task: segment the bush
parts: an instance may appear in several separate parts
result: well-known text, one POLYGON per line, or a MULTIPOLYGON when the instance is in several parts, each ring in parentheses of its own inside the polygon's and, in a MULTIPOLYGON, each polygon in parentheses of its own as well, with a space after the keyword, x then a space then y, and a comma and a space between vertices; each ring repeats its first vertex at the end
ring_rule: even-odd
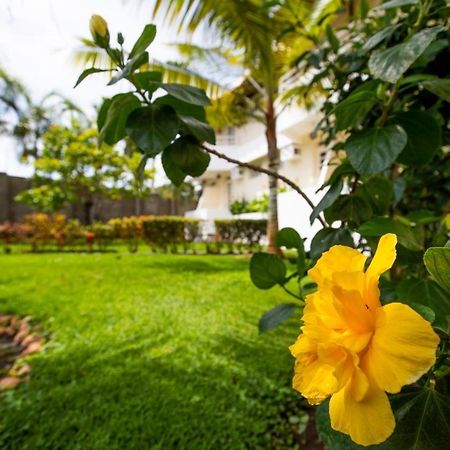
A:
POLYGON ((99 250, 103 251, 107 249, 112 243, 114 239, 114 230, 109 224, 99 223, 95 223, 87 227, 88 234, 90 232, 94 234, 92 239, 98 246, 99 250))
POLYGON ((165 252, 169 250, 176 254, 178 245, 183 244, 186 252, 187 244, 193 242, 198 235, 199 229, 199 225, 198 220, 185 218, 176 216, 147 216, 141 220, 144 239, 150 246, 154 250, 159 250, 165 252))
POLYGON ((135 253, 138 249, 139 243, 142 237, 142 218, 133 216, 131 217, 115 218, 110 220, 107 224, 111 227, 113 231, 114 238, 118 238, 123 240, 126 244, 130 253, 135 253))
MULTIPOLYGON (((50 215, 42 213, 35 213, 24 216, 24 224, 29 227, 28 241, 31 245, 32 251, 36 251, 51 244, 55 237, 55 230, 59 225, 55 229, 55 223, 50 215)), ((61 222, 62 218, 58 217, 56 223, 61 222)))
POLYGON ((239 251, 244 244, 252 248, 256 246, 259 247, 262 239, 266 236, 267 230, 267 220, 265 219, 256 220, 246 219, 228 219, 224 220, 215 220, 215 225, 218 238, 224 243, 228 244, 230 252, 233 252, 234 245, 237 245, 239 251))
POLYGON ((0 225, 0 240, 4 245, 4 249, 5 253, 11 252, 10 245, 20 242, 26 241, 29 237, 31 233, 30 227, 24 224, 16 223, 6 222, 0 225))

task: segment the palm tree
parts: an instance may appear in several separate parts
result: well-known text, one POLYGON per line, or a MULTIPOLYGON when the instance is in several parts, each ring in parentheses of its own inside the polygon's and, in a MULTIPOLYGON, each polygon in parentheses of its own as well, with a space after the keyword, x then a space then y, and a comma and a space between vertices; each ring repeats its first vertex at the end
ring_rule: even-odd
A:
MULTIPOLYGON (((252 0, 228 0, 219 2, 215 0, 157 0, 153 9, 153 16, 163 15, 163 20, 177 27, 179 32, 192 33, 202 28, 203 34, 213 36, 213 47, 200 47, 189 42, 177 45, 179 52, 190 63, 186 66, 196 74, 205 73, 204 67, 209 65, 211 74, 218 73, 217 79, 222 79, 231 73, 239 76, 232 89, 222 86, 221 95, 214 101, 209 116, 212 126, 240 125, 250 120, 256 120, 264 124, 270 170, 279 171, 279 151, 277 143, 277 117, 293 98, 286 93, 291 91, 286 79, 291 70, 296 57, 316 42, 319 34, 332 17, 326 18, 340 2, 335 0, 322 0, 315 5, 313 1, 286 0, 282 1, 252 0)), ((268 231, 269 251, 277 252, 275 237, 278 230, 278 179, 269 176, 269 204, 268 231)))
MULTIPOLYGON (((178 29, 179 33, 187 37, 186 42, 174 44, 180 55, 180 61, 174 62, 149 61, 149 69, 162 71, 164 82, 176 82, 195 85, 206 90, 213 100, 213 104, 208 113, 209 120, 215 128, 242 125, 253 119, 264 124, 270 170, 279 172, 279 151, 277 143, 277 118, 296 93, 285 80, 298 56, 318 40, 318 35, 331 19, 331 12, 340 4, 340 0, 322 0, 315 4, 314 0, 228 0, 219 2, 215 0, 155 0, 152 13, 156 17, 164 11, 163 20, 178 29), (202 30, 202 36, 211 36, 212 45, 201 46, 193 44, 191 38, 197 30, 202 30)), ((274 238, 278 230, 278 178, 269 177, 269 206, 268 231, 269 251, 278 252, 274 238)), ((85 65, 108 68, 111 64, 104 52, 100 52, 93 41, 83 39, 83 45, 76 53, 74 58, 85 65)))

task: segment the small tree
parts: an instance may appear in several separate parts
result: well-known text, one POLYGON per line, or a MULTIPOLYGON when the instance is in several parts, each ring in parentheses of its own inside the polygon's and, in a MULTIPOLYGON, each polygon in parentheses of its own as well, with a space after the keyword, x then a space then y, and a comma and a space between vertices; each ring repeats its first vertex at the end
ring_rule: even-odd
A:
POLYGON ((119 200, 124 194, 141 195, 148 193, 148 189, 140 187, 136 181, 135 168, 136 158, 120 154, 118 150, 108 145, 98 146, 98 132, 92 129, 83 130, 76 121, 69 127, 54 124, 43 136, 43 148, 41 153, 34 161, 35 172, 32 179, 34 187, 19 194, 16 199, 41 211, 52 212, 60 210, 68 204, 82 203, 84 208, 84 221, 90 224, 92 220, 92 209, 97 195, 102 195, 119 200))

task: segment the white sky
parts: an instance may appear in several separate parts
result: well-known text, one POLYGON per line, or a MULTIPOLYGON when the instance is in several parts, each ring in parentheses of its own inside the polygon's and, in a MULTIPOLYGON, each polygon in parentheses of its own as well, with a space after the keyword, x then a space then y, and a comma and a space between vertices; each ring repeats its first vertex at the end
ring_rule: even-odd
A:
MULTIPOLYGON (((93 114, 93 105, 100 103, 102 96, 110 96, 118 87, 105 87, 107 80, 102 74, 91 76, 74 90, 73 86, 81 70, 71 59, 73 52, 79 45, 79 37, 90 37, 88 22, 92 14, 101 14, 107 21, 113 39, 120 30, 123 34, 129 46, 135 41, 145 24, 152 22, 150 18, 150 8, 152 0, 0 0, 0 65, 4 67, 10 75, 22 81, 29 90, 34 100, 38 101, 50 91, 56 91, 70 98, 89 114, 93 114)), ((0 137, 0 171, 15 175, 27 176, 31 174, 31 168, 18 163, 15 149, 12 141, 0 137)), ((165 27, 160 26, 155 40, 150 49, 151 55, 158 59, 167 60, 174 57, 173 52, 162 43, 176 41, 176 35, 165 27)))

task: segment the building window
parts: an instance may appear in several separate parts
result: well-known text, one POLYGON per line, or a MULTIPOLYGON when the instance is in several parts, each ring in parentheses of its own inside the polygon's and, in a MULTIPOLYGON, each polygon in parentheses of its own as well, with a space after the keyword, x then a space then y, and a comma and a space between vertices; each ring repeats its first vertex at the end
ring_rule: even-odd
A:
POLYGON ((233 167, 230 172, 231 179, 237 179, 241 178, 244 174, 245 170, 244 168, 240 166, 235 166, 237 167, 233 167))
POLYGON ((292 143, 280 148, 280 161, 287 161, 293 159, 299 155, 300 155, 301 151, 297 143, 292 143))
POLYGON ((235 145, 236 143, 236 129, 233 127, 228 127, 219 132, 216 136, 216 141, 217 145, 235 145))

